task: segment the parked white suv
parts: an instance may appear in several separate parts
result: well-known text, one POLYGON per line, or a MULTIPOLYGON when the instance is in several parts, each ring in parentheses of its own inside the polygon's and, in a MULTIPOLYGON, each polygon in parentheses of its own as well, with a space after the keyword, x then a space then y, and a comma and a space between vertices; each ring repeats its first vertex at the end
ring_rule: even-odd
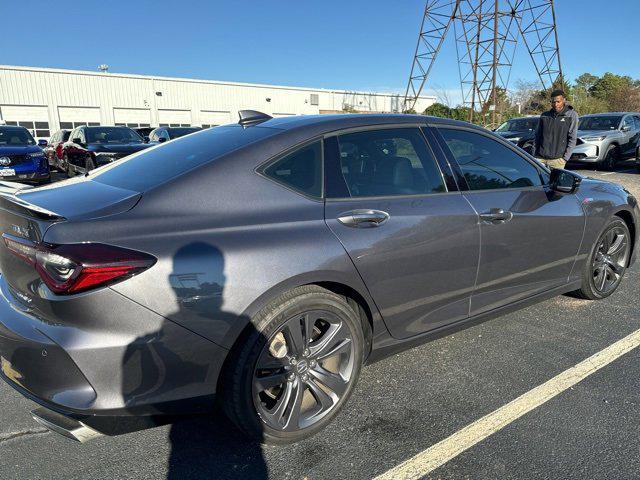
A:
POLYGON ((572 153, 571 161, 597 164, 599 168, 610 170, 614 168, 617 161, 634 156, 640 143, 640 113, 634 112, 617 112, 613 113, 590 114, 580 117, 578 129, 578 142, 572 153))

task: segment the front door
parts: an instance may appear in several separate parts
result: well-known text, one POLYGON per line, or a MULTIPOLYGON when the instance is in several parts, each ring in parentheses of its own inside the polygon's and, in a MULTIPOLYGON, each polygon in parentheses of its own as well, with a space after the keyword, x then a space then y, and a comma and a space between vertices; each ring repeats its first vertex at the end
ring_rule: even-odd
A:
POLYGON ((379 128, 343 134, 325 140, 325 168, 327 179, 326 223, 345 248, 373 297, 391 334, 397 338, 406 338, 468 317, 470 301, 477 273, 480 235, 477 214, 460 192, 448 187, 440 167, 419 128, 379 128))
POLYGON ((551 191, 544 185, 547 174, 531 160, 523 156, 513 147, 507 145, 487 134, 465 128, 439 127, 438 131, 467 184, 468 191, 462 193, 479 214, 482 239, 478 279, 471 303, 471 315, 482 313, 567 283, 580 246, 586 220, 579 199, 573 194, 562 195, 551 191))

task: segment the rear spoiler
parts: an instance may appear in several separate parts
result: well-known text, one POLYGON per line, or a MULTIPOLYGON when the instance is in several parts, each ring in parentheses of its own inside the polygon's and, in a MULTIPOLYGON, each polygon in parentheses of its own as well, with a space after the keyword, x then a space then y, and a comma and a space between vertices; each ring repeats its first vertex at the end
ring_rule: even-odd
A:
MULTIPOLYGON (((17 197, 11 193, 5 193, 5 188, 0 188, 0 209, 19 214, 24 216, 28 216, 43 220, 54 221, 61 221, 66 220, 66 218, 56 213, 25 201, 17 197)), ((1 183, 0 187, 4 187, 5 182, 0 182, 1 183)), ((14 186, 13 191, 17 191, 14 186)))

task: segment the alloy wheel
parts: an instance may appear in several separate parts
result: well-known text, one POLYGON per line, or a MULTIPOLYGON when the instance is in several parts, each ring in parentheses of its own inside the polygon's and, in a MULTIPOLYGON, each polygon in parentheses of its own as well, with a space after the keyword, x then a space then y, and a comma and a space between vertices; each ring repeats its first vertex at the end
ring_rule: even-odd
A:
POLYGON ((606 295, 615 289, 620 281, 625 270, 628 261, 630 244, 627 232, 619 226, 615 226, 610 229, 601 237, 592 265, 592 272, 595 289, 602 295, 606 295))
POLYGON ((267 426, 278 431, 293 432, 312 426, 332 411, 346 392, 353 377, 355 348, 352 333, 346 323, 333 313, 320 309, 303 313, 288 320, 269 339, 258 358, 254 372, 252 389, 254 404, 261 419, 267 426))

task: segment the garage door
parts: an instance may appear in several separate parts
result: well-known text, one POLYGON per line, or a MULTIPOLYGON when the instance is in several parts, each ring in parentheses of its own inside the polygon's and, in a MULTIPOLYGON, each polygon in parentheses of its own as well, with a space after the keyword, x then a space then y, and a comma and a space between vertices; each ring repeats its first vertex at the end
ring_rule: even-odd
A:
POLYGON ((149 109, 138 109, 114 108, 114 115, 115 125, 120 126, 126 126, 134 128, 137 127, 149 127, 151 124, 151 113, 149 109))
POLYGON ((231 117, 229 111, 206 111, 202 110, 200 113, 200 120, 202 128, 209 128, 211 127, 229 123, 231 122, 231 117))
POLYGON ((158 116, 159 126, 180 126, 184 127, 191 126, 191 112, 188 110, 177 110, 159 109, 158 112, 158 116))
POLYGON ((0 106, 1 117, 9 125, 18 125, 26 128, 37 138, 43 138, 48 139, 50 136, 50 130, 47 107, 37 106, 3 106, 0 106))
POLYGON ((65 129, 71 129, 81 125, 98 126, 101 122, 100 109, 97 107, 64 107, 60 106, 58 109, 60 121, 60 128, 65 129))

